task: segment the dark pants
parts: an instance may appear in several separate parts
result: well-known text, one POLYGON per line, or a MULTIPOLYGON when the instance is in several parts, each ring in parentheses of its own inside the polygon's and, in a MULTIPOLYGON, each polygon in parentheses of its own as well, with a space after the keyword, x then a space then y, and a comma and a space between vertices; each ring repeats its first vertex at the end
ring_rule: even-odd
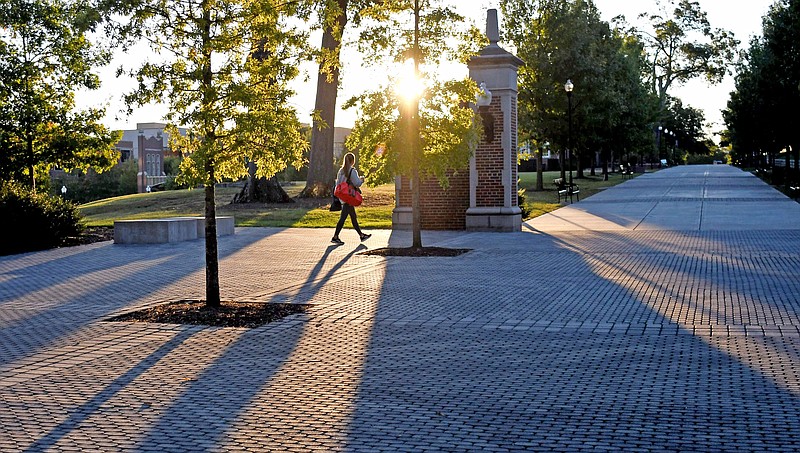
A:
POLYGON ((344 225, 347 216, 351 217, 351 220, 353 227, 359 235, 363 234, 358 224, 356 212, 354 207, 346 203, 342 203, 342 208, 339 221, 338 221, 334 237, 338 237, 340 232, 344 225))

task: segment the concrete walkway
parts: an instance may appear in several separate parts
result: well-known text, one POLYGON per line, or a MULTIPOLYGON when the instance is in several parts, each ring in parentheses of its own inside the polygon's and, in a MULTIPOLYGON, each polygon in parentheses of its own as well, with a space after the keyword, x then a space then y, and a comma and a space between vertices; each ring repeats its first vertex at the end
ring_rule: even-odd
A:
POLYGON ((363 245, 352 230, 343 232, 344 247, 328 246, 331 230, 238 228, 235 236, 220 238, 223 298, 312 304, 307 313, 253 330, 107 322, 108 316, 178 298, 200 298, 203 293, 203 244, 200 240, 174 244, 128 246, 105 243, 0 258, 0 451, 518 451, 800 451, 800 206, 747 174, 725 165, 675 168, 637 177, 605 192, 527 223, 522 234, 424 232, 424 244, 474 249, 458 258, 383 258, 358 255, 364 248, 410 244, 409 234, 378 231, 363 245))

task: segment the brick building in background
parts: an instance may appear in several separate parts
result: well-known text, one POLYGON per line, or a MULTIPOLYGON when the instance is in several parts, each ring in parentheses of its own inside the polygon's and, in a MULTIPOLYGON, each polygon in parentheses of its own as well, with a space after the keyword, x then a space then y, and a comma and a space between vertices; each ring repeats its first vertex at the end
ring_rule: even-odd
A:
MULTIPOLYGON (((139 193, 146 192, 147 187, 165 182, 167 177, 164 171, 164 158, 175 154, 168 147, 169 134, 164 133, 165 123, 137 123, 135 130, 123 130, 121 139, 114 148, 119 151, 123 162, 134 158, 138 164, 137 184, 139 193)), ((186 134, 186 129, 179 128, 180 134, 186 134)))

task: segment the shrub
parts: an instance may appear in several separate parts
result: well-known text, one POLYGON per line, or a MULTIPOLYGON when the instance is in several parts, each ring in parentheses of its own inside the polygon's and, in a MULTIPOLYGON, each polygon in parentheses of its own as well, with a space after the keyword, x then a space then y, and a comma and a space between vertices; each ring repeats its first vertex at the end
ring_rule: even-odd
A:
POLYGON ((165 156, 163 164, 164 174, 168 176, 177 176, 180 172, 180 167, 182 159, 178 156, 165 156))
POLYGON ((712 164, 714 160, 714 157, 709 155, 703 155, 693 154, 689 155, 686 161, 687 165, 691 165, 712 164))
POLYGON ((518 205, 521 210, 521 215, 523 220, 531 216, 532 211, 528 205, 526 205, 526 200, 525 189, 518 189, 518 205))
POLYGON ((76 203, 84 203, 101 199, 136 193, 137 189, 137 175, 138 169, 135 160, 130 160, 118 164, 109 170, 99 174, 91 169, 87 173, 77 170, 71 173, 57 172, 51 172, 51 193, 57 196, 61 194, 60 189, 62 185, 67 187, 66 198, 76 203))
POLYGON ((179 183, 176 176, 167 176, 166 180, 164 184, 164 190, 177 190, 190 188, 187 184, 183 183, 179 183))
POLYGON ((68 243, 81 234, 84 228, 80 215, 73 204, 60 198, 43 193, 37 193, 16 184, 3 182, 0 186, 0 219, 4 219, 6 223, 4 227, 5 236, 0 243, 0 255, 4 255, 57 247, 68 243))

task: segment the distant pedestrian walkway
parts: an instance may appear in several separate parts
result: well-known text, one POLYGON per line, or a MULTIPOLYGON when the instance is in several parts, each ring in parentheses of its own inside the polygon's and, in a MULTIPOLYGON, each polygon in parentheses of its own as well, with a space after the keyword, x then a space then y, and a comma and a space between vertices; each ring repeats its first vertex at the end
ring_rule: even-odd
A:
POLYGON ((800 229, 800 205, 751 174, 727 165, 702 165, 673 167, 642 175, 606 190, 590 198, 529 221, 528 227, 541 231, 593 230, 598 231, 629 230, 693 230, 700 231, 800 229))

